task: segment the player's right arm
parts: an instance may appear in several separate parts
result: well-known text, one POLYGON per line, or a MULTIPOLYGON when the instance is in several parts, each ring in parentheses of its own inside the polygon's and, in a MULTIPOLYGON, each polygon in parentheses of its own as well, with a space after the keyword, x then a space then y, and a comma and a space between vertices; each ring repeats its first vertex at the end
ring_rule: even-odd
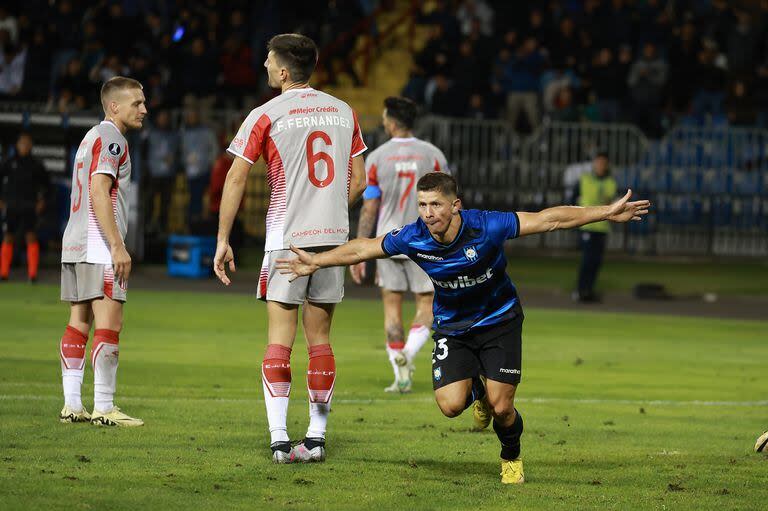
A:
POLYGON ((110 249, 114 273, 119 284, 127 282, 131 269, 131 260, 118 229, 112 204, 111 193, 114 178, 111 174, 97 172, 92 175, 90 189, 90 196, 92 207, 100 228, 109 245, 110 249))
POLYGON ((215 275, 226 285, 231 283, 224 266, 228 264, 230 272, 236 272, 233 252, 229 244, 229 238, 234 220, 244 193, 248 173, 251 167, 251 163, 241 157, 235 157, 225 180, 220 206, 219 223, 217 238, 217 247, 213 262, 215 275))
POLYGON ((351 207, 359 200, 366 188, 366 179, 364 158, 361 156, 356 156, 352 158, 352 170, 351 174, 349 195, 348 202, 349 207, 351 207))
POLYGON ((291 259, 277 259, 276 268, 283 274, 289 275, 289 280, 292 281, 301 276, 310 275, 319 269, 329 267, 351 265, 369 260, 388 257, 382 246, 385 235, 375 238, 360 238, 352 240, 329 251, 312 254, 291 245, 291 250, 299 257, 291 259))

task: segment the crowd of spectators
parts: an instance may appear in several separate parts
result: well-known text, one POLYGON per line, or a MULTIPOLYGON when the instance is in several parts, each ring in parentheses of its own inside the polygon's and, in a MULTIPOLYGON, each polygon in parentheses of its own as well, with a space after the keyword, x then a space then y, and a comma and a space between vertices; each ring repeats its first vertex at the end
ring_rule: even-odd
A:
POLYGON ((204 109, 215 106, 240 108, 247 97, 249 105, 270 95, 263 66, 265 44, 273 34, 288 31, 298 31, 313 37, 321 46, 328 45, 376 5, 373 0, 322 0, 301 3, 301 8, 276 0, 253 2, 246 0, 181 0, 26 0, 22 2, 0 3, 0 99, 47 103, 49 110, 67 113, 98 108, 98 91, 100 83, 118 74, 128 75, 144 83, 150 109, 194 105, 204 109))
POLYGON ((426 46, 417 54, 403 93, 436 114, 480 119, 505 118, 515 122, 519 131, 531 131, 545 118, 564 121, 633 122, 651 136, 659 136, 668 125, 678 122, 768 126, 768 2, 731 2, 724 0, 553 0, 538 2, 512 2, 504 0, 437 0, 435 9, 422 13, 418 21, 431 27, 426 46))

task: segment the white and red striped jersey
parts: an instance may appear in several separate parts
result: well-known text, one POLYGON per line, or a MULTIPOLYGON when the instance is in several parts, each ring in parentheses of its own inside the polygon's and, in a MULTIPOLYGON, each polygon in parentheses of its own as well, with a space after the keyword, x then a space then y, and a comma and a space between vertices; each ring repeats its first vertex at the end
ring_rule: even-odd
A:
POLYGON ((418 220, 418 205, 416 183, 425 174, 435 171, 448 171, 446 158, 440 149, 430 143, 414 137, 407 138, 392 138, 372 152, 366 160, 367 186, 364 199, 381 198, 376 236, 384 235, 394 229, 418 220))
POLYGON ((270 202, 266 218, 266 251, 287 249, 292 245, 299 247, 340 245, 347 241, 349 232, 348 201, 352 159, 367 150, 355 113, 348 104, 326 93, 309 88, 289 90, 252 111, 243 123, 227 151, 253 164, 262 155, 267 165, 267 177, 270 188, 270 202))
POLYGON ((70 216, 63 236, 61 261, 65 263, 83 262, 101 264, 112 264, 110 248, 93 210, 90 193, 93 174, 106 174, 114 178, 110 193, 117 226, 121 237, 125 239, 127 227, 128 189, 130 182, 131 165, 127 141, 117 127, 111 121, 104 121, 88 130, 77 151, 74 163, 70 208, 70 216))

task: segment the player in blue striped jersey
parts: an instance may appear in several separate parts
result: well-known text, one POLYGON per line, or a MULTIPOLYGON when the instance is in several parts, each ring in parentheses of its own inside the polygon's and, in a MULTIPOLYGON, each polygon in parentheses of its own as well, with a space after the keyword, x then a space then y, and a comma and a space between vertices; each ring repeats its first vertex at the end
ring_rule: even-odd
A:
POLYGON ((521 236, 577 227, 598 221, 626 222, 641 219, 651 205, 647 200, 629 202, 631 191, 611 205, 591 207, 558 206, 535 213, 462 210, 455 180, 449 174, 435 172, 423 176, 417 183, 419 220, 374 239, 356 239, 327 252, 313 254, 291 247, 298 258, 278 260, 277 268, 294 278, 311 274, 319 268, 354 264, 371 259, 405 255, 414 261, 429 275, 435 287, 434 320, 433 384, 437 403, 444 415, 454 418, 475 402, 475 425, 485 428, 493 420, 493 427, 501 443, 502 483, 522 483, 524 479, 520 450, 520 439, 523 429, 522 417, 514 407, 514 396, 521 377, 521 339, 523 312, 516 289, 507 274, 503 245, 506 240, 521 236))

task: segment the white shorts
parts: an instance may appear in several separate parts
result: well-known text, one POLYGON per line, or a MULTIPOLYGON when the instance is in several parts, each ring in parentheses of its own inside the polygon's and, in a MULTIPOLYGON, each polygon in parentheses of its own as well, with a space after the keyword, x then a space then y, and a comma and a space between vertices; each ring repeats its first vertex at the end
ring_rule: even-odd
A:
POLYGON ((127 286, 124 282, 123 286, 116 284, 112 265, 86 263, 61 263, 61 300, 69 302, 81 302, 101 298, 105 296, 117 301, 126 302, 127 298, 127 286))
MULTIPOLYGON (((340 303, 344 295, 344 281, 345 267, 322 268, 310 276, 300 277, 289 283, 289 276, 281 274, 275 267, 277 259, 291 259, 297 256, 289 250, 276 250, 265 253, 260 275, 257 296, 260 300, 300 305, 307 301, 317 303, 340 303)), ((336 247, 306 248, 307 252, 314 253, 332 249, 336 247)))
POLYGON ((403 292, 410 291, 414 293, 430 293, 434 291, 433 284, 428 276, 416 263, 409 259, 393 259, 379 259, 376 261, 377 267, 377 285, 382 288, 390 291, 403 292))

